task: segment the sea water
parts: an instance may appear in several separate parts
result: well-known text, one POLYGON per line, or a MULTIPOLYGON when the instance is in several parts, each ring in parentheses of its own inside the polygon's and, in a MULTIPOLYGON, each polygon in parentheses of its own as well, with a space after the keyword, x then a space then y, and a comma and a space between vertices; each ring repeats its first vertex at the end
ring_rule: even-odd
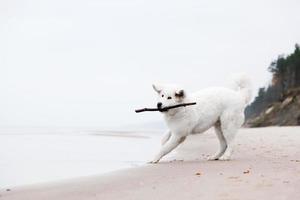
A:
POLYGON ((129 132, 89 130, 82 129, 78 130, 68 129, 49 129, 41 128, 23 129, 0 129, 0 188, 4 188, 56 181, 79 177, 101 174, 120 169, 143 165, 152 158, 154 152, 159 146, 159 133, 143 132, 129 132))

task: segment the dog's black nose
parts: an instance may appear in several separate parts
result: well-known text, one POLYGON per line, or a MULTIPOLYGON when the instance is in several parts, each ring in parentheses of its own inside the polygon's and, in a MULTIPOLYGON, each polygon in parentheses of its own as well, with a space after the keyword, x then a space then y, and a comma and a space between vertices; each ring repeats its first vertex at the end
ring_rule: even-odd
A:
POLYGON ((160 102, 157 103, 157 107, 159 110, 162 106, 162 103, 160 102))

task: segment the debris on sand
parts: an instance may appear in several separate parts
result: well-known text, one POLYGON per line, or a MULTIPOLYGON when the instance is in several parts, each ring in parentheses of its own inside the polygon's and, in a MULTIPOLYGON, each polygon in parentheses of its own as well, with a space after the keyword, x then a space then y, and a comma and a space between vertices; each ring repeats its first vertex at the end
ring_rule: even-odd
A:
POLYGON ((236 176, 232 176, 227 178, 231 179, 238 179, 240 177, 236 176))
POLYGON ((197 172, 195 175, 199 176, 203 174, 199 173, 201 172, 197 172))

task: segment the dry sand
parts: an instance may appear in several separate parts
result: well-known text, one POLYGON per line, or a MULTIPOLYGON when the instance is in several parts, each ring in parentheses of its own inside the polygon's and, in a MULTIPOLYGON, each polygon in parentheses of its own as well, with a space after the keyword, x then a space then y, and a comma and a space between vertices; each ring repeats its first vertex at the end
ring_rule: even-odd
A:
POLYGON ((161 200, 170 199, 174 200, 181 199, 191 200, 195 199, 210 200, 249 200, 262 200, 268 199, 277 200, 287 199, 292 200, 300 200, 300 127, 289 127, 281 128, 273 127, 271 128, 249 129, 242 129, 237 137, 233 161, 205 161, 206 157, 217 149, 217 141, 214 134, 208 134, 192 136, 174 153, 155 165, 148 165, 141 167, 119 171, 103 175, 75 179, 67 181, 47 184, 34 185, 25 187, 13 188, 8 191, 0 189, 1 200, 86 200, 92 199, 107 200, 139 200, 150 199, 161 200))

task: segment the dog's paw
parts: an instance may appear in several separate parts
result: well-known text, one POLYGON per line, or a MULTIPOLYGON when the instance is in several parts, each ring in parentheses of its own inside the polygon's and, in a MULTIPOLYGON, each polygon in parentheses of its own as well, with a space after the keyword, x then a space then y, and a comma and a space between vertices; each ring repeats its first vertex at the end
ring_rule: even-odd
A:
POLYGON ((230 156, 226 155, 221 156, 218 160, 225 161, 229 161, 230 160, 230 156))
POLYGON ((219 157, 215 156, 209 156, 207 159, 207 161, 214 161, 219 160, 219 157))
POLYGON ((156 164, 160 161, 158 160, 155 160, 147 162, 147 164, 156 164))
POLYGON ((217 152, 211 156, 210 156, 206 159, 209 161, 214 161, 219 160, 219 159, 222 154, 221 152, 217 152))

